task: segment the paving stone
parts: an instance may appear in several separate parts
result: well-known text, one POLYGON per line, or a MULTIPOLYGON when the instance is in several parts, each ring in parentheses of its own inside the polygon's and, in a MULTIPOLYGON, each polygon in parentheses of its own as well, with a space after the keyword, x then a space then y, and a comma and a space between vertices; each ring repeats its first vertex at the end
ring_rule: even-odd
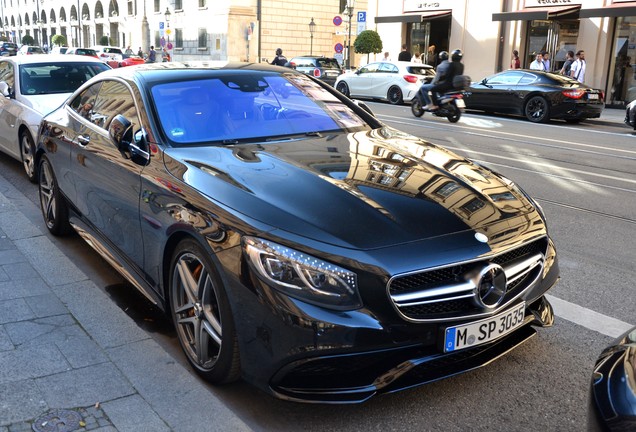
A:
POLYGON ((3 270, 9 275, 10 279, 15 281, 19 281, 32 278, 38 274, 31 264, 27 262, 17 262, 19 263, 8 264, 2 266, 3 270))
MULTIPOLYGON (((38 274, 36 277, 20 280, 19 281, 11 280, 2 281, 1 276, 0 277, 0 301, 3 300, 13 299, 32 296, 52 293, 50 288, 38 274)), ((4 271, 0 269, 0 274, 4 271)))
POLYGON ((1 251, 10 250, 16 250, 16 249, 12 241, 3 233, 0 237, 0 249, 1 251))
POLYGON ((15 347, 10 338, 6 330, 4 325, 0 325, 0 352, 2 351, 13 350, 15 347))
POLYGON ((29 238, 42 235, 42 232, 29 220, 20 211, 13 209, 15 210, 4 211, 0 212, 0 226, 9 239, 15 240, 29 238))
POLYGON ((101 290, 91 281, 84 281, 64 286, 54 287, 54 291, 81 325, 102 348, 114 347, 149 338, 148 334, 142 330, 101 290))
POLYGON ((247 431, 251 429, 244 423, 195 377, 180 365, 153 340, 147 340, 108 350, 109 356, 135 387, 143 399, 157 412, 161 413, 163 420, 175 430, 235 431, 247 431), (209 422, 210 417, 218 420, 213 426, 209 422))
POLYGON ((134 389, 117 368, 112 363, 105 363, 80 369, 76 369, 36 379, 36 383, 42 390, 45 399, 50 406, 65 408, 93 405, 97 402, 101 403, 133 394, 135 393, 134 389))
POLYGON ((0 282, 3 282, 10 281, 10 278, 6 271, 0 266, 0 282))
POLYGON ((63 285, 87 279, 86 275, 45 236, 39 236, 15 241, 16 246, 26 258, 30 262, 45 281, 51 286, 63 285))
POLYGON ((44 400, 38 387, 32 379, 4 383, 0 383, 0 406, 2 415, 0 415, 0 425, 4 426, 36 418, 42 413, 48 411, 48 406, 44 400))
POLYGON ((23 262, 27 261, 25 257, 17 250, 17 249, 14 248, 5 250, 0 249, 0 265, 4 265, 23 262))
POLYGON ((69 313, 67 309, 57 296, 51 292, 52 293, 27 297, 24 299, 34 313, 38 317, 43 317, 66 314, 69 313))
POLYGON ((133 395, 128 397, 109 402, 103 404, 103 409, 112 423, 118 430, 123 431, 128 430, 133 431, 151 431, 153 432, 168 431, 172 430, 159 417, 152 409, 149 404, 138 395, 133 395))
POLYGON ((7 323, 5 326, 6 330, 10 337, 12 342, 17 345, 22 345, 30 341, 34 341, 38 344, 42 344, 55 342, 58 338, 50 337, 56 335, 56 331, 61 328, 76 325, 75 321, 71 315, 67 314, 50 317, 42 318, 26 321, 22 321, 14 323, 7 323))
POLYGON ((5 383, 18 381, 45 376, 61 372, 67 370, 70 366, 58 348, 53 344, 43 344, 16 348, 15 350, 0 352, 0 383, 5 383))
POLYGON ((23 299, 14 299, 10 300, 0 301, 0 324, 3 324, 25 320, 32 319, 36 317, 23 299))

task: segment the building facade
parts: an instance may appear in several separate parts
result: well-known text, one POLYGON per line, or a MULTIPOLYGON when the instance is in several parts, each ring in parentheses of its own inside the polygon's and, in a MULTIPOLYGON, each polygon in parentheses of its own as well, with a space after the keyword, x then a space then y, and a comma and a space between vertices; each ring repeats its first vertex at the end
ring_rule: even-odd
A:
MULTIPOLYGON (((86 47, 98 44, 106 38, 109 44, 147 52, 150 45, 169 48, 174 60, 216 60, 270 62, 280 47, 288 58, 310 54, 336 57, 345 65, 349 46, 359 32, 366 29, 377 30, 391 58, 396 59, 404 43, 412 53, 420 52, 424 60, 435 65, 437 54, 443 50, 463 49, 467 73, 475 80, 509 67, 512 50, 519 50, 523 68, 527 67, 539 50, 551 53, 551 70, 558 71, 565 60, 566 51, 585 50, 587 63, 586 84, 605 90, 607 104, 622 106, 636 97, 636 1, 616 0, 324 0, 320 2, 313 0, 70 0, 0 0, 0 21, 3 37, 20 43, 24 35, 32 35, 37 45, 51 44, 51 37, 57 33, 66 36, 69 45, 86 47)), ((351 66, 359 66, 382 58, 382 54, 361 55, 351 52, 351 66)))

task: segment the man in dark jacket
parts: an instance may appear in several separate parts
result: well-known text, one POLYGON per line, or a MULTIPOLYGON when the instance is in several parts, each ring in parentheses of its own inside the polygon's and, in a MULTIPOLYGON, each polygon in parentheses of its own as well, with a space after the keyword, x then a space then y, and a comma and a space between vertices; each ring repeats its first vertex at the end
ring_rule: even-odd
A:
POLYGON ((272 65, 285 66, 288 62, 287 58, 283 55, 283 52, 281 48, 276 49, 276 56, 272 62, 271 63, 272 65))
POLYGON ((447 51, 443 51, 439 53, 439 58, 441 62, 437 68, 435 77, 430 84, 422 85, 420 89, 421 95, 426 104, 423 108, 427 110, 434 110, 438 108, 436 104, 437 100, 435 97, 435 92, 447 87, 449 82, 452 89, 452 79, 454 75, 454 69, 453 65, 449 60, 449 55, 447 51), (431 92, 434 99, 432 100, 428 93, 431 92))
POLYGON ((408 51, 406 43, 402 45, 402 50, 398 56, 398 61, 411 61, 412 56, 410 52, 408 51))

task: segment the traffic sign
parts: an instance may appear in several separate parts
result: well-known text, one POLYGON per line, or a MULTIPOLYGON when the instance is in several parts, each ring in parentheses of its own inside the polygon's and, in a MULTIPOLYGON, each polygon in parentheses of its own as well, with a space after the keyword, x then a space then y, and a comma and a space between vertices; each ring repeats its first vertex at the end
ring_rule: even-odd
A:
POLYGON ((335 52, 338 53, 342 53, 344 48, 343 44, 339 43, 337 43, 334 47, 335 52))
POLYGON ((366 22, 366 11, 359 11, 357 14, 357 22, 366 22))
POLYGON ((343 22, 342 17, 337 15, 333 19, 333 24, 336 26, 340 26, 342 23, 343 22))

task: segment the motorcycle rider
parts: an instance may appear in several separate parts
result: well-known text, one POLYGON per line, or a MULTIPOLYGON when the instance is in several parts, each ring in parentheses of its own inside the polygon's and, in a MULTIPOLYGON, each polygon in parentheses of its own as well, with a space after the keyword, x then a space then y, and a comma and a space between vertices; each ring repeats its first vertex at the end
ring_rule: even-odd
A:
POLYGON ((435 77, 430 84, 422 85, 420 89, 422 99, 427 103, 423 108, 426 110, 434 110, 438 109, 435 92, 442 91, 452 88, 452 79, 454 76, 454 67, 453 63, 449 61, 449 55, 447 51, 443 51, 439 53, 440 63, 437 68, 435 77), (429 90, 432 93, 433 101, 429 95, 429 90))

